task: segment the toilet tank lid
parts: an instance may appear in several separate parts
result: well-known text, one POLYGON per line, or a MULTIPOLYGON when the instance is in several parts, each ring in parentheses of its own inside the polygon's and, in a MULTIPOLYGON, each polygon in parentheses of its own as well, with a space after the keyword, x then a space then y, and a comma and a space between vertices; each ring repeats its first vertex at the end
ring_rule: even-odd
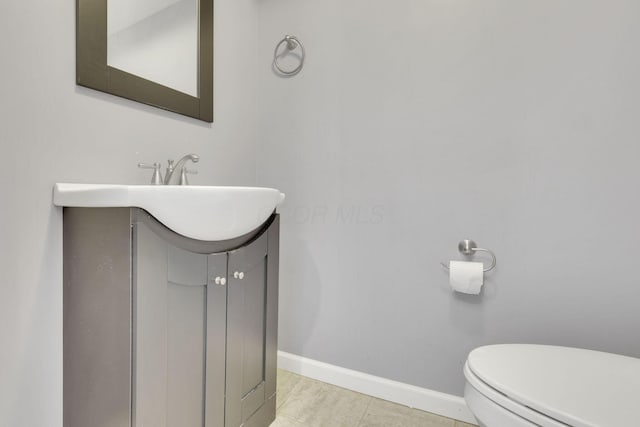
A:
POLYGON ((523 344, 505 344, 481 347, 474 350, 468 356, 468 368, 483 382, 517 402, 557 420, 576 427, 615 427, 637 422, 640 403, 640 359, 596 351, 564 347, 523 344))

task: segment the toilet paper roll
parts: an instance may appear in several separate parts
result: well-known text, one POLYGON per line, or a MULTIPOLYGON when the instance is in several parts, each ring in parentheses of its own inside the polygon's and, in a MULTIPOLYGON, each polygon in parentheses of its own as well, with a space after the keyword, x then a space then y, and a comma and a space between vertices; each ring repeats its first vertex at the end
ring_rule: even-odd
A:
POLYGON ((479 294, 483 283, 483 271, 484 265, 480 262, 450 261, 449 265, 450 277, 450 286, 455 291, 467 294, 479 294))

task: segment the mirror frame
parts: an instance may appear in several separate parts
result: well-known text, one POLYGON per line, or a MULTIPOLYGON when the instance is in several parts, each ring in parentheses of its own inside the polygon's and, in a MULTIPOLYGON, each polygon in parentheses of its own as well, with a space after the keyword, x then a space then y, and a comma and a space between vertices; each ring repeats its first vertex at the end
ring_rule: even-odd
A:
POLYGON ((198 63, 199 97, 194 97, 143 78, 109 66, 107 62, 107 0, 77 0, 76 27, 76 83, 80 85, 153 106, 209 122, 213 122, 213 0, 199 0, 198 63))

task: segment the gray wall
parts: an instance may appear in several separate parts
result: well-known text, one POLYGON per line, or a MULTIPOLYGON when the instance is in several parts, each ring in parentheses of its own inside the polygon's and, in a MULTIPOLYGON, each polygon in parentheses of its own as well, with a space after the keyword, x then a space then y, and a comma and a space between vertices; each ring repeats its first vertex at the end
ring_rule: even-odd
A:
POLYGON ((478 345, 501 342, 549 343, 585 347, 640 356, 640 280, 634 270, 639 256, 636 241, 640 235, 640 167, 640 79, 640 3, 633 1, 568 0, 564 1, 378 0, 272 0, 261 3, 259 60, 269 61, 274 44, 286 33, 298 35, 309 53, 303 72, 293 79, 279 79, 267 71, 261 72, 258 182, 287 192, 283 213, 280 324, 280 349, 298 355, 435 390, 462 395, 462 366, 468 351, 478 345), (487 276, 484 294, 479 297, 456 296, 448 288, 448 279, 438 262, 458 257, 456 246, 461 238, 471 238, 496 252, 499 268, 487 276))
POLYGON ((152 174, 135 168, 138 161, 163 161, 190 152, 197 152, 203 158, 197 166, 201 174, 190 178, 193 183, 250 185, 255 183, 256 97, 256 65, 257 9, 252 0, 216 0, 215 37, 215 122, 213 126, 75 86, 75 2, 35 0, 30 2, 0 1, 0 142, 2 157, 0 172, 2 205, 0 215, 0 426, 62 426, 62 254, 61 210, 51 205, 52 185, 58 182, 146 183, 152 174))

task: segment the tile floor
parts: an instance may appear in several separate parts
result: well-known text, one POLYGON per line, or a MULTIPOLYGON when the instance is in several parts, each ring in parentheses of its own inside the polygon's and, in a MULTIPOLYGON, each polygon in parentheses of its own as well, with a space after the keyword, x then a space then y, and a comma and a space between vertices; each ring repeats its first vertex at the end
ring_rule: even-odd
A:
POLYGON ((379 399, 307 378, 282 370, 278 370, 277 385, 277 405, 276 419, 270 427, 429 427, 472 427, 472 425, 446 418, 379 399))

